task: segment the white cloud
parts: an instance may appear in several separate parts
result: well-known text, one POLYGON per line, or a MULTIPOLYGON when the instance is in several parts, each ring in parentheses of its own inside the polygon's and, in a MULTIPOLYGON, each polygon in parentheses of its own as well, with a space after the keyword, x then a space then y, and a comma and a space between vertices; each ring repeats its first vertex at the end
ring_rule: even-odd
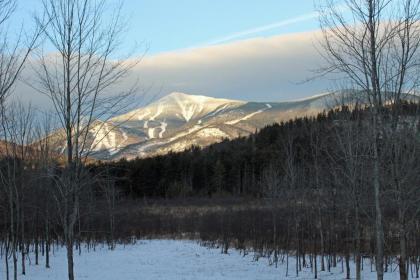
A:
POLYGON ((314 46, 318 38, 319 32, 309 32, 262 38, 257 38, 225 44, 181 51, 165 53, 144 58, 135 71, 140 78, 146 88, 152 87, 154 93, 162 89, 163 94, 173 91, 202 94, 210 96, 261 101, 265 100, 269 101, 284 100, 303 97, 324 91, 327 87, 326 81, 319 80, 311 83, 299 84, 313 75, 312 70, 317 69, 322 61, 314 46))
MULTIPOLYGON (((322 61, 314 46, 318 38, 319 32, 309 32, 262 38, 257 38, 225 44, 181 51, 171 52, 144 57, 125 83, 132 84, 134 79, 139 79, 141 85, 151 96, 167 94, 174 91, 218 97, 256 101, 280 101, 301 98, 323 92, 328 86, 327 80, 319 80, 310 83, 298 84, 314 74, 310 71, 319 67, 322 61)), ((48 103, 46 98, 35 92, 27 86, 19 85, 16 90, 21 99, 30 100, 36 105, 46 107, 48 103)), ((26 76, 30 80, 31 74, 26 72, 26 76)))

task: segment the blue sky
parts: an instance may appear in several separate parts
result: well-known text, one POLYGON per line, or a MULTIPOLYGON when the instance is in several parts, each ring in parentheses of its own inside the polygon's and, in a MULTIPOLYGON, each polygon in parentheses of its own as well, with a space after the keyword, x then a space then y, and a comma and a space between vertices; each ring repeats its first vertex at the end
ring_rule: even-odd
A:
MULTIPOLYGON (((135 39, 140 42, 144 40, 150 45, 150 53, 156 53, 205 45, 239 32, 313 13, 314 5, 312 0, 301 0, 297 1, 283 0, 179 0, 125 0, 125 8, 130 17, 131 26, 127 37, 135 39)), ((244 39, 257 36, 266 36, 316 29, 318 25, 316 18, 311 20, 307 20, 284 27, 274 28, 268 31, 242 36, 234 39, 244 39)))
MULTIPOLYGON (((124 35, 126 46, 132 46, 133 42, 146 43, 149 47, 148 54, 152 54, 207 45, 222 43, 250 38, 258 36, 268 36, 312 30, 318 28, 317 19, 312 15, 315 11, 313 0, 301 0, 297 1, 285 0, 124 0, 124 13, 129 21, 128 32, 124 35), (231 35, 261 27, 284 22, 286 23, 260 32, 244 32, 250 34, 234 36, 228 40, 231 35), (299 19, 308 15, 313 17, 299 19), (293 22, 296 17, 299 22, 293 22), (287 23, 291 18, 292 22, 287 23)), ((41 0, 20 0, 18 12, 23 18, 41 7, 41 0)), ((107 0, 112 3, 118 0, 107 0)))
MULTIPOLYGON (((321 93, 329 89, 329 80, 320 80, 302 84, 302 81, 314 75, 313 71, 319 67, 322 60, 314 47, 319 39, 319 27, 314 0, 125 0, 123 13, 128 22, 127 31, 123 39, 121 53, 132 50, 133 43, 146 43, 138 48, 137 55, 146 55, 133 72, 132 78, 140 81, 142 90, 153 95, 165 95, 174 91, 218 97, 255 101, 282 101, 301 98, 321 93), (150 46, 145 54, 144 46, 150 46)), ((29 15, 41 7, 41 0, 18 0, 19 6, 17 19, 29 22, 29 15)), ((34 96, 28 88, 20 91, 27 96, 34 96)), ((42 103, 42 99, 34 98, 35 102, 42 103)), ((107 0, 115 3, 119 0, 107 0)))

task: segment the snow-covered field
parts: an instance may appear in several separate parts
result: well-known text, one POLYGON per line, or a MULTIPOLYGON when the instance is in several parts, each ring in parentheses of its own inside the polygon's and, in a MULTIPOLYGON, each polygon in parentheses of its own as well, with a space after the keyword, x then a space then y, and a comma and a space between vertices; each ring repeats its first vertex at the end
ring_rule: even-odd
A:
MULTIPOLYGON (((200 246, 197 242, 191 241, 169 240, 149 240, 145 241, 139 241, 134 245, 118 246, 114 251, 110 251, 105 247, 100 247, 93 251, 83 251, 81 255, 75 254, 75 261, 76 279, 103 280, 144 280, 154 280, 189 279, 193 280, 210 279, 214 280, 219 279, 261 280, 280 279, 314 279, 309 268, 302 272, 299 278, 295 278, 293 266, 294 261, 290 258, 290 277, 286 278, 285 273, 285 265, 281 265, 277 268, 274 266, 270 266, 267 259, 253 260, 253 254, 249 254, 244 257, 240 255, 238 251, 230 250, 228 255, 221 254, 219 249, 210 249, 200 246)), ((44 269, 43 258, 39 266, 34 265, 33 255, 31 258, 32 264, 27 264, 27 273, 25 277, 19 276, 19 279, 44 280, 46 279, 65 280, 67 276, 65 250, 61 249, 55 252, 51 259, 51 269, 44 269)), ((341 265, 332 273, 320 273, 319 279, 344 279, 345 275, 341 271, 341 265)), ((363 279, 375 279, 375 274, 370 272, 370 264, 366 263, 363 279)), ((385 279, 398 279, 398 271, 387 273, 385 279)), ((4 279, 4 260, 2 260, 0 279, 4 279)))

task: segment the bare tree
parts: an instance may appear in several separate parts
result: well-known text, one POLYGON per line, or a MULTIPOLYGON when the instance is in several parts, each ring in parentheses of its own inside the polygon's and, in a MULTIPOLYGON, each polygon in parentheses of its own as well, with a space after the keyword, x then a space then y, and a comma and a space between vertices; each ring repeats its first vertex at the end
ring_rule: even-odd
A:
MULTIPOLYGON (((301 250, 299 242, 300 220, 300 216, 298 212, 298 209, 304 199, 303 196, 298 196, 302 193, 299 193, 299 176, 302 168, 298 164, 296 159, 297 149, 295 142, 294 135, 288 135, 288 138, 286 139, 284 144, 285 160, 282 167, 284 172, 283 184, 287 187, 288 194, 288 198, 291 202, 294 222, 294 226, 296 254, 296 262, 295 269, 296 277, 298 277, 300 269, 299 264, 301 250)), ((288 276, 288 266, 285 274, 288 276)))
MULTIPOLYGON (((0 0, 0 100, 0 134, 5 146, 3 151, 5 156, 15 163, 13 167, 20 166, 17 162, 19 158, 12 158, 22 154, 17 151, 19 146, 8 142, 15 140, 27 140, 25 135, 19 135, 18 139, 13 138, 23 131, 16 131, 22 128, 16 123, 16 119, 12 120, 10 115, 5 117, 10 112, 8 98, 12 93, 19 78, 25 66, 30 54, 36 46, 39 37, 42 33, 45 25, 43 19, 39 20, 38 24, 34 25, 35 29, 30 32, 22 28, 10 31, 11 21, 17 8, 17 0, 0 0)), ((7 241, 7 251, 11 248, 13 256, 14 270, 14 279, 17 279, 16 264, 16 249, 18 229, 17 221, 17 216, 23 214, 19 212, 18 203, 20 199, 16 185, 15 176, 10 177, 9 175, 15 174, 16 168, 11 168, 11 163, 9 160, 6 164, 7 168, 3 169, 2 176, 3 189, 6 190, 9 203, 9 208, 11 231, 9 237, 13 239, 11 242, 7 241)), ((25 274, 25 269, 24 262, 22 262, 22 273, 25 274)), ((24 251, 22 251, 22 258, 24 261, 24 251)), ((24 147, 20 147, 21 153, 24 147)), ((23 228, 21 232, 23 239, 23 228)), ((12 26, 16 29, 16 24, 12 26)), ((9 272, 6 276, 9 277, 9 272)), ((6 259, 8 258, 6 252, 6 259)))
POLYGON ((25 189, 28 184, 29 176, 28 168, 27 164, 30 162, 31 152, 29 145, 33 140, 33 112, 30 106, 26 107, 21 103, 12 103, 6 111, 3 111, 8 118, 3 118, 2 126, 4 134, 3 166, 0 170, 0 180, 8 201, 9 209, 10 241, 13 259, 14 279, 17 279, 17 256, 18 246, 20 246, 21 256, 22 274, 25 274, 25 226, 25 206, 25 189))
POLYGON ((110 167, 106 166, 99 179, 99 185, 105 197, 107 205, 109 221, 109 247, 111 250, 115 249, 115 210, 119 192, 116 186, 116 182, 117 178, 114 178, 110 173, 110 167))
POLYGON ((269 166, 264 169, 262 176, 262 184, 264 188, 264 195, 271 210, 272 215, 273 227, 273 235, 274 257, 274 262, 277 266, 278 260, 279 246, 277 238, 278 234, 277 216, 278 206, 277 204, 284 194, 282 191, 282 178, 280 170, 280 166, 278 164, 270 163, 269 166))
MULTIPOLYGON (((53 179, 48 176, 51 170, 60 158, 58 154, 53 150, 52 143, 52 126, 53 128, 51 114, 45 113, 38 117, 38 121, 35 128, 35 138, 38 140, 32 144, 35 154, 35 161, 37 176, 39 182, 39 186, 37 194, 38 196, 43 197, 42 204, 37 204, 36 207, 41 218, 40 224, 43 224, 42 255, 45 255, 45 267, 50 269, 50 230, 53 211, 51 209, 53 204, 51 192, 53 184, 53 179)), ((37 250, 38 244, 37 245, 38 239, 36 239, 35 250, 37 250)))
POLYGON ((80 193, 83 187, 89 183, 89 177, 84 165, 95 145, 102 129, 106 130, 104 134, 110 133, 106 122, 113 114, 132 93, 133 87, 126 91, 113 87, 129 74, 130 69, 137 64, 138 60, 117 59, 117 53, 121 42, 120 37, 125 28, 121 13, 121 5, 115 7, 109 6, 106 0, 95 1, 81 0, 43 0, 44 10, 50 22, 45 31, 48 40, 57 51, 53 54, 48 55, 40 54, 40 63, 37 90, 50 97, 60 124, 66 155, 66 161, 64 170, 52 172, 57 188, 55 195, 56 204, 63 229, 68 261, 68 280, 74 280, 73 250, 75 238, 74 231, 79 215, 80 193), (111 87, 117 93, 110 94, 111 87))
POLYGON ((338 124, 334 127, 336 148, 331 150, 329 154, 331 161, 331 170, 335 173, 338 178, 337 182, 348 198, 348 205, 343 205, 353 212, 354 219, 353 232, 353 237, 355 248, 354 252, 356 267, 355 275, 357 280, 361 280, 361 217, 362 212, 361 205, 361 200, 366 176, 363 172, 366 168, 365 162, 368 156, 368 144, 366 140, 366 134, 362 132, 367 131, 363 124, 363 120, 360 116, 360 109, 356 107, 352 113, 347 108, 347 113, 343 113, 341 118, 338 120, 338 124))
MULTIPOLYGON (((320 162, 323 145, 320 127, 314 124, 309 128, 311 149, 310 150, 312 153, 311 157, 313 162, 312 164, 313 174, 314 195, 316 198, 316 205, 314 209, 316 213, 317 219, 316 227, 319 233, 321 250, 321 271, 325 271, 325 263, 324 259, 325 253, 325 242, 323 221, 322 208, 322 204, 321 200, 323 196, 323 192, 321 182, 321 175, 322 167, 320 162)), ((315 279, 317 279, 317 267, 316 256, 315 259, 315 279)))
POLYGON ((399 265, 400 279, 408 279, 409 257, 407 241, 409 237, 410 228, 415 231, 415 221, 418 219, 420 211, 420 190, 418 183, 420 179, 418 170, 419 168, 418 158, 420 154, 420 144, 418 138, 418 133, 415 127, 417 122, 410 118, 399 124, 399 129, 392 136, 388 138, 384 149, 386 152, 385 158, 387 163, 385 167, 386 172, 385 176, 388 187, 388 192, 390 195, 390 201, 397 211, 397 218, 399 245, 399 265))
POLYGON ((370 121, 371 157, 373 165, 372 176, 374 193, 376 236, 376 259, 377 279, 382 280, 384 271, 384 237, 381 198, 382 191, 380 170, 381 154, 381 145, 387 131, 384 126, 383 113, 384 106, 391 104, 399 105, 401 101, 407 94, 415 92, 419 84, 419 61, 420 31, 418 22, 420 18, 419 8, 420 2, 411 0, 344 0, 344 7, 336 5, 338 1, 326 0, 321 7, 320 21, 323 34, 322 48, 324 57, 328 65, 325 69, 322 69, 323 73, 336 73, 343 74, 350 83, 352 89, 359 91, 370 106, 371 117, 370 121), (346 11, 351 11, 348 17, 346 11))

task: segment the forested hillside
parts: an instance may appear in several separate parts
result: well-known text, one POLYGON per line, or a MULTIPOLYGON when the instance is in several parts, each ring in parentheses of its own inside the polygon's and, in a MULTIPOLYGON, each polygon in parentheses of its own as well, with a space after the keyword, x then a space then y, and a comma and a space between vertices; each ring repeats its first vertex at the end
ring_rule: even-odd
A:
MULTIPOLYGON (((334 185, 334 180, 340 179, 339 166, 347 163, 343 156, 354 156, 359 162, 362 158, 368 162, 369 152, 369 144, 363 137, 369 129, 366 119, 365 111, 361 109, 351 111, 346 107, 322 113, 315 117, 304 117, 273 125, 264 128, 250 136, 222 142, 203 149, 196 147, 183 152, 148 158, 98 164, 91 167, 98 170, 106 169, 116 178, 118 187, 126 194, 134 198, 151 197, 169 198, 195 196, 246 196, 262 198, 267 194, 265 189, 267 172, 276 172, 279 177, 285 177, 290 160, 299 167, 300 180, 307 180, 300 182, 309 188, 315 179, 323 179, 318 184, 325 185, 334 185), (352 149, 353 155, 342 154, 344 148, 352 149), (314 170, 316 164, 319 171, 314 170), (315 172, 322 172, 318 176, 315 172)), ((415 137, 415 131, 418 127, 418 121, 416 117, 418 105, 407 103, 401 115, 399 126, 399 133, 408 133, 415 137)), ((383 143, 383 150, 388 149, 389 154, 393 152, 389 143, 383 143)))

